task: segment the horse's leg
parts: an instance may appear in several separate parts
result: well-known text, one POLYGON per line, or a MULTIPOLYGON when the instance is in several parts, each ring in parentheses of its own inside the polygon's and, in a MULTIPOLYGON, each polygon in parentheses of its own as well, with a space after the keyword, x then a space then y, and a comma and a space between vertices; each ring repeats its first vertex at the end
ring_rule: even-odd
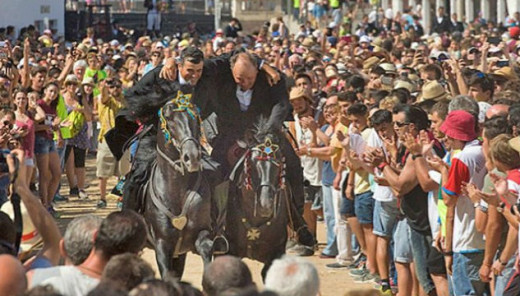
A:
POLYGON ((174 274, 174 277, 180 279, 182 278, 185 266, 186 258, 187 254, 185 253, 180 255, 176 258, 172 258, 171 263, 172 261, 172 266, 174 274))
POLYGON ((202 258, 205 267, 210 263, 212 259, 213 247, 213 242, 210 237, 211 233, 207 230, 202 230, 199 234, 196 241, 195 242, 195 248, 198 253, 202 258))
MULTIPOLYGON (((171 242, 166 240, 162 238, 158 238, 156 242, 155 250, 156 254, 156 259, 159 269, 161 276, 164 278, 167 272, 172 270, 172 258, 174 250, 173 247, 175 246, 171 242)), ((177 277, 177 275, 174 276, 177 277)))

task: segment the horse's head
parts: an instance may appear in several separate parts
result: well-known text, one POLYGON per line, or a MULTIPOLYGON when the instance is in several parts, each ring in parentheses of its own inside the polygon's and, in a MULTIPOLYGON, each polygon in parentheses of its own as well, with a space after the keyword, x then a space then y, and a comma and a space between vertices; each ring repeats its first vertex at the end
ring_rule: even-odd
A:
POLYGON ((278 136, 272 134, 268 134, 262 139, 263 141, 250 148, 246 156, 245 164, 246 176, 246 186, 254 190, 258 199, 257 203, 257 212, 263 217, 272 217, 275 210, 276 198, 280 189, 284 186, 285 164, 285 160, 280 149, 278 136))
POLYGON ((201 132, 199 111, 191 102, 191 95, 184 94, 179 91, 176 97, 167 103, 159 110, 160 127, 164 136, 164 150, 169 151, 169 154, 172 159, 178 159, 185 170, 189 172, 195 172, 200 170, 201 166, 201 153, 200 138, 201 132), (173 148, 169 147, 169 144, 172 144, 173 148), (173 154, 177 156, 171 156, 173 154))

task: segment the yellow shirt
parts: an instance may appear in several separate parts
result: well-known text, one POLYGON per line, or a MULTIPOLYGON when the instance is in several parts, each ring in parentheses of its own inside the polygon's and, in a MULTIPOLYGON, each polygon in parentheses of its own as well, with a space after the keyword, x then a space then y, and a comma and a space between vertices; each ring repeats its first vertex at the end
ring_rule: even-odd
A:
MULTIPOLYGON (((354 194, 361 194, 366 192, 370 190, 371 188, 369 180, 369 173, 365 170, 361 168, 355 172, 355 179, 354 194)), ((367 140, 368 142, 368 138, 372 131, 372 129, 368 128, 365 129, 365 130, 361 132, 361 135, 366 144, 367 140)))
POLYGON ((97 107, 98 109, 100 128, 98 139, 99 142, 102 142, 106 132, 115 126, 115 117, 118 112, 122 107, 122 103, 114 98, 115 97, 110 96, 110 97, 106 103, 103 103, 100 97, 99 102, 97 107))
POLYGON ((333 153, 331 157, 331 162, 332 168, 334 172, 339 173, 337 170, 339 166, 339 162, 340 162, 343 150, 341 143, 342 142, 338 140, 336 135, 337 131, 342 131, 344 135, 348 134, 348 127, 338 122, 334 128, 334 133, 331 139, 330 143, 330 147, 331 147, 335 148, 333 153))

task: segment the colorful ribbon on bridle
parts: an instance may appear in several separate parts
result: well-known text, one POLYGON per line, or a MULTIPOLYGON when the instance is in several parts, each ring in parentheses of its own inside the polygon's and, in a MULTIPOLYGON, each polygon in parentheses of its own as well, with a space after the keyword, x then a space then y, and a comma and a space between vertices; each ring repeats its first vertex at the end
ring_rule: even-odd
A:
MULTIPOLYGON (((191 101, 191 94, 185 94, 178 90, 177 96, 173 99, 167 102, 165 106, 171 103, 175 104, 176 108, 171 111, 176 112, 187 112, 191 118, 199 120, 199 124, 202 121, 200 117, 200 112, 199 108, 194 105, 191 101)), ((160 127, 165 137, 167 143, 173 142, 173 138, 168 127, 167 120, 164 116, 163 111, 164 106, 158 111, 158 115, 160 120, 160 127)))

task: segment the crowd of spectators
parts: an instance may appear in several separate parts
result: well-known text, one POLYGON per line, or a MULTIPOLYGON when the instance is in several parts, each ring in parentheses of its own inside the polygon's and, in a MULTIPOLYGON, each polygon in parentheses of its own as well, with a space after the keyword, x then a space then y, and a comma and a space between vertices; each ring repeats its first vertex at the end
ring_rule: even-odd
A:
MULTIPOLYGON (((141 218, 132 211, 114 212, 101 221, 88 215, 71 221, 62 239, 53 217, 60 217, 54 205, 71 197, 88 200, 85 161, 89 154, 96 155, 96 174, 100 181, 98 208, 107 207, 107 178, 124 175, 129 169, 129 154, 117 162, 104 141, 104 134, 114 126, 115 115, 124 104, 124 91, 165 60, 174 59, 187 47, 199 47, 207 60, 243 47, 288 77, 287 89, 293 109, 292 119, 286 123, 295 150, 300 157, 305 178, 306 203, 304 217, 309 228, 317 238, 317 220, 324 219, 327 243, 319 255, 331 269, 347 269, 356 283, 374 283, 383 295, 487 295, 519 295, 520 286, 518 251, 520 164, 520 12, 509 16, 504 24, 478 18, 468 23, 455 14, 448 16, 440 7, 427 33, 420 15, 410 8, 402 12, 375 10, 354 26, 358 5, 335 6, 313 1, 298 31, 291 33, 281 17, 250 35, 243 34, 239 20, 233 19, 225 30, 217 30, 212 39, 204 40, 195 35, 146 37, 126 43, 98 40, 91 29, 79 43, 59 42, 51 31, 38 32, 31 26, 22 29, 18 37, 0 29, 0 81, 0 146, 11 171, 0 176, 0 201, 9 209, 8 195, 16 191, 22 199, 22 212, 31 217, 33 229, 25 228, 19 255, 25 266, 8 254, 0 257, 5 275, 0 275, 0 288, 19 294, 34 287, 27 295, 163 295, 198 295, 196 289, 182 282, 154 280, 150 267, 137 256, 144 244, 146 230, 141 218), (37 255, 26 258, 34 249, 24 247, 38 235, 44 242, 37 255), (20 162, 16 179, 7 150, 14 151, 20 162), (68 197, 58 194, 60 186, 68 186, 68 197), (67 184, 59 184, 63 171, 67 177, 67 184)), ((281 295, 316 295, 320 289, 316 269, 298 257, 285 257, 275 262, 266 277, 266 287, 281 295)), ((202 284, 207 295, 257 295, 247 268, 237 258, 221 257, 206 269, 202 284)), ((14 225, 2 213, 1 253, 16 255, 14 225)), ((302 256, 315 253, 307 247, 290 242, 286 252, 302 256)))

